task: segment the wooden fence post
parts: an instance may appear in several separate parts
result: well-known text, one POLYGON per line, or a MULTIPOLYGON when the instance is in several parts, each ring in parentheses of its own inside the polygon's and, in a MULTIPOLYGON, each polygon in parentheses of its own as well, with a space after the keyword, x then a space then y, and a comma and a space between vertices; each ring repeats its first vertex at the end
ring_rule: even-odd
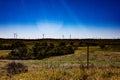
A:
POLYGON ((87 68, 89 68, 89 44, 87 44, 87 68))

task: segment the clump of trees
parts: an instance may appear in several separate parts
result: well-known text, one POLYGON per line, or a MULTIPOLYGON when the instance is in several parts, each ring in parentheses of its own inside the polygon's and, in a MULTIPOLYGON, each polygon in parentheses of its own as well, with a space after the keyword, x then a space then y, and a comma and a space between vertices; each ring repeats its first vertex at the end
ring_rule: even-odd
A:
POLYGON ((26 46, 24 42, 16 41, 18 42, 14 42, 11 46, 11 47, 13 50, 17 48, 23 47, 27 47, 26 46))
POLYGON ((22 42, 18 41, 16 43, 15 41, 12 45, 10 44, 0 44, 0 50, 12 50, 16 48, 23 47, 27 46, 22 42))
POLYGON ((73 54, 74 52, 74 50, 72 46, 71 45, 67 45, 63 42, 61 42, 57 45, 55 45, 51 43, 49 43, 49 44, 45 42, 43 43, 35 43, 33 47, 31 48, 33 49, 28 49, 26 45, 23 43, 19 43, 21 42, 12 44, 12 48, 13 50, 9 53, 9 57, 13 59, 17 59, 15 58, 20 59, 26 59, 30 58, 37 59, 41 59, 52 56, 56 56, 69 54, 73 54))
POLYGON ((22 58, 26 58, 27 56, 27 48, 25 47, 18 47, 20 48, 16 48, 9 53, 9 57, 12 58, 19 58, 17 59, 22 58))
POLYGON ((9 57, 12 58, 19 58, 17 59, 22 58, 26 58, 27 56, 27 50, 28 52, 26 45, 22 42, 16 42, 11 45, 12 51, 9 53, 9 57))

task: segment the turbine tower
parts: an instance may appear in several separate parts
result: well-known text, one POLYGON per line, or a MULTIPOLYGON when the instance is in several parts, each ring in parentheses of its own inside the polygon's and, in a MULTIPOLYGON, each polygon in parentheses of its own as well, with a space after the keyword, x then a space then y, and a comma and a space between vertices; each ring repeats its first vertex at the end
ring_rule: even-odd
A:
POLYGON ((63 40, 64 39, 64 35, 62 35, 63 40))
POLYGON ((43 40, 44 38, 44 33, 43 35, 43 40))
POLYGON ((14 33, 14 39, 16 39, 18 35, 16 34, 18 33, 14 33))
POLYGON ((70 35, 70 40, 71 38, 71 33, 70 35))

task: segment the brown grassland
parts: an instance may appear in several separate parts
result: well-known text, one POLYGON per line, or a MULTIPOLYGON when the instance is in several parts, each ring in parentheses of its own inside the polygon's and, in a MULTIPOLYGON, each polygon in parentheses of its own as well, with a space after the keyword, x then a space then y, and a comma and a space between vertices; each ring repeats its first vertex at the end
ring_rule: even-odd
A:
MULTIPOLYGON (((55 56, 47 58, 46 58, 39 60, 15 60, 1 59, 0 62, 0 80, 120 80, 120 52, 108 50, 103 50, 98 46, 90 46, 90 64, 89 68, 90 69, 86 68, 86 47, 77 47, 74 54, 65 55, 61 56, 55 56), (28 66, 28 72, 23 73, 14 75, 10 77, 7 74, 7 72, 5 68, 5 65, 13 61, 22 63, 23 64, 27 66, 28 66)), ((8 55, 8 53, 12 50, 0 50, 0 56, 4 56, 8 55)), ((28 47, 31 47, 32 44, 29 43, 28 47)))

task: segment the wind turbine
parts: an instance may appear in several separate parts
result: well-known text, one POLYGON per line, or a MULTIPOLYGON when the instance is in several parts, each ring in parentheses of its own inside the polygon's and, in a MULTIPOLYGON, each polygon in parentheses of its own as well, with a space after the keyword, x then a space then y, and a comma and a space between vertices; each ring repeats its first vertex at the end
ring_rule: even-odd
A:
POLYGON ((42 35, 43 37, 44 40, 44 34, 42 35))
POLYGON ((17 38, 18 34, 17 36, 17 33, 14 33, 14 38, 17 38))

